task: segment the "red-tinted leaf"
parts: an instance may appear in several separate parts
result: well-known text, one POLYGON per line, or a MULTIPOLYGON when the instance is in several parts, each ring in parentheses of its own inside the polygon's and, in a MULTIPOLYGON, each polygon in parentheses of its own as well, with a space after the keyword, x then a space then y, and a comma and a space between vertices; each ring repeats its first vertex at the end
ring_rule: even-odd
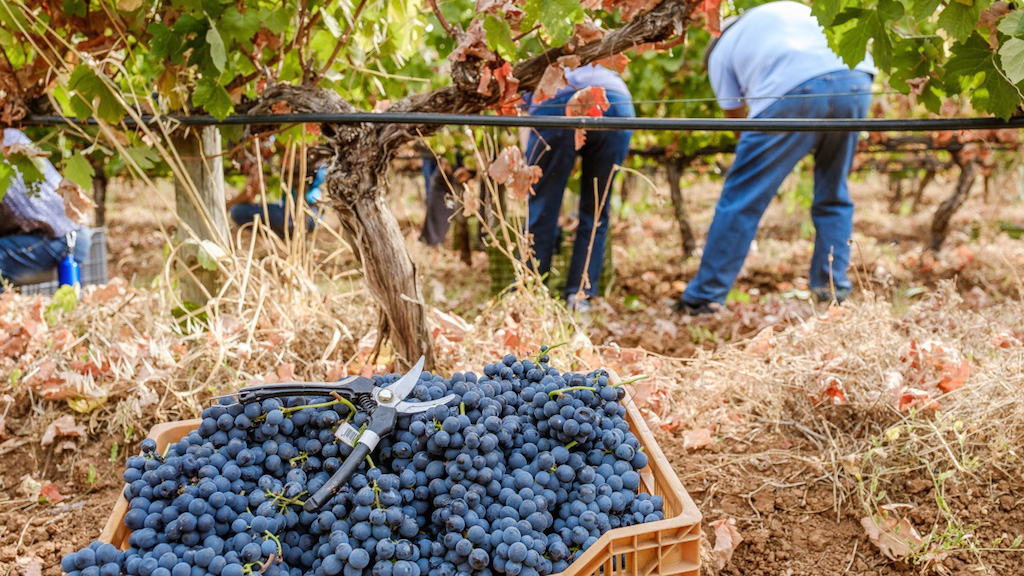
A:
POLYGON ((48 483, 43 485, 40 491, 39 496, 40 500, 44 498, 52 503, 58 503, 65 499, 65 497, 59 493, 59 490, 56 484, 52 483, 48 483))
POLYGON ((556 63, 552 63, 545 70, 534 92, 533 97, 534 103, 540 103, 553 97, 562 89, 566 87, 565 73, 563 67, 556 63))
POLYGON ((698 8, 699 10, 704 12, 706 16, 706 28, 713 36, 718 37, 721 32, 720 23, 721 25, 721 14, 720 5, 722 0, 702 0, 698 8))

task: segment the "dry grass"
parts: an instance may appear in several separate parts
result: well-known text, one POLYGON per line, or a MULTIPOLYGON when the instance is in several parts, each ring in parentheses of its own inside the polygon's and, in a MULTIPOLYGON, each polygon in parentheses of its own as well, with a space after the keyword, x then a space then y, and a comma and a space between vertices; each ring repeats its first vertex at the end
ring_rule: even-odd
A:
POLYGON ((974 540, 962 537, 986 519, 947 506, 942 495, 952 486, 990 487, 1002 480, 1019 481, 1024 433, 1024 403, 1020 402, 1024 378, 1024 305, 1016 299, 978 309, 968 306, 949 282, 901 314, 890 302, 871 297, 762 335, 752 340, 701 353, 681 370, 671 397, 680 419, 696 428, 707 427, 724 436, 751 438, 779 430, 810 442, 823 470, 835 487, 835 510, 852 505, 868 516, 889 514, 888 505, 901 504, 906 482, 917 477, 934 483, 938 515, 934 525, 923 527, 925 543, 917 552, 917 559, 925 562, 941 551, 976 546, 974 540), (946 349, 957 351, 973 369, 964 386, 946 393, 934 387, 945 375, 923 359, 920 372, 912 366, 913 350, 930 341, 941 342, 946 349), (931 399, 901 412, 893 386, 900 384, 929 391, 931 399), (838 381, 846 400, 836 404, 823 392, 838 381))

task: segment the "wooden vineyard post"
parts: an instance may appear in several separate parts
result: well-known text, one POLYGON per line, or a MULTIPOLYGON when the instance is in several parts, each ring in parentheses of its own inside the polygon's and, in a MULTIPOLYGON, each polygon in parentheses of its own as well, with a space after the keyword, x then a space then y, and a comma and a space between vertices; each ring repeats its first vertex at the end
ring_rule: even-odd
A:
POLYGON ((219 129, 213 125, 200 128, 184 130, 173 134, 171 140, 181 162, 181 171, 175 179, 175 202, 179 225, 177 242, 188 243, 179 250, 179 274, 182 301, 204 306, 209 297, 216 294, 220 285, 220 273, 216 270, 209 270, 199 265, 200 242, 208 241, 223 249, 227 246, 228 230, 226 219, 223 164, 221 153, 221 137, 219 129))

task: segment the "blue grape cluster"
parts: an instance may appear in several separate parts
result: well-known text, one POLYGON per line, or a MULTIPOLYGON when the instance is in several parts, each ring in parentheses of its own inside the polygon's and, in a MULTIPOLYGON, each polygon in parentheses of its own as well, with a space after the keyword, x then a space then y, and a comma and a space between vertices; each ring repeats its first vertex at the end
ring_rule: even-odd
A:
MULTIPOLYGON (((321 488, 353 449, 336 435, 339 426, 363 427, 369 416, 329 398, 287 398, 242 405, 227 399, 203 411, 201 425, 160 455, 153 440, 143 441, 141 455, 127 459, 125 495, 130 504, 124 523, 131 531, 126 552, 98 542, 63 559, 61 566, 71 576, 242 576, 259 572, 268 576, 493 576, 540 576, 561 572, 609 529, 664 519, 662 497, 640 493, 640 474, 649 460, 625 418, 624 391, 610 384, 605 373, 559 373, 543 355, 537 362, 508 355, 502 361, 484 366, 483 375, 456 373, 449 379, 423 372, 407 400, 427 401, 453 394, 458 400, 417 414, 400 416, 396 429, 343 488, 316 513, 303 510, 304 499, 321 488)), ((400 376, 373 377, 378 386, 388 386, 400 376)))

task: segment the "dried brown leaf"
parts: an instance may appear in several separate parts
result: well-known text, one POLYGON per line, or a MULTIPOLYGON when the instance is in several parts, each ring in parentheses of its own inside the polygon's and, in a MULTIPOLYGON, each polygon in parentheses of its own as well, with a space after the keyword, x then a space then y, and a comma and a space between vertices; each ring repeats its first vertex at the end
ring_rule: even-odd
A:
POLYGON ((526 200, 531 194, 533 185, 539 180, 542 173, 540 167, 528 165, 520 149, 514 146, 509 146, 502 151, 488 169, 489 176, 499 183, 504 185, 521 200, 526 200))
POLYGON ((893 560, 901 560, 922 546, 923 540, 914 527, 905 519, 897 519, 894 515, 883 518, 875 517, 868 517, 862 518, 861 523, 871 542, 878 547, 883 554, 893 560))
POLYGON ((713 443, 714 441, 711 431, 706 428, 688 430, 683 432, 683 449, 697 450, 713 443))
POLYGON ((93 211, 96 207, 96 203, 91 199, 79 185, 64 177, 57 188, 57 193, 64 199, 65 215, 72 221, 80 225, 86 225, 90 222, 93 211))
POLYGON ((15 561, 15 565, 18 571, 19 576, 41 576, 43 567, 42 562, 39 558, 34 555, 18 557, 15 561))
POLYGON ((464 61, 469 57, 477 58, 486 62, 492 62, 498 59, 497 55, 487 47, 486 37, 486 33, 483 27, 483 19, 477 18, 472 21, 462 38, 454 50, 450 53, 448 57, 450 61, 464 61))
POLYGON ((85 435, 86 431, 85 426, 77 423, 72 415, 64 415, 51 422, 47 427, 41 439, 41 446, 47 446, 52 444, 57 437, 70 437, 77 438, 85 435))
POLYGON ((742 537, 735 526, 736 522, 734 518, 722 518, 711 523, 714 530, 715 540, 713 551, 717 569, 720 571, 727 565, 736 549, 743 541, 742 537))

